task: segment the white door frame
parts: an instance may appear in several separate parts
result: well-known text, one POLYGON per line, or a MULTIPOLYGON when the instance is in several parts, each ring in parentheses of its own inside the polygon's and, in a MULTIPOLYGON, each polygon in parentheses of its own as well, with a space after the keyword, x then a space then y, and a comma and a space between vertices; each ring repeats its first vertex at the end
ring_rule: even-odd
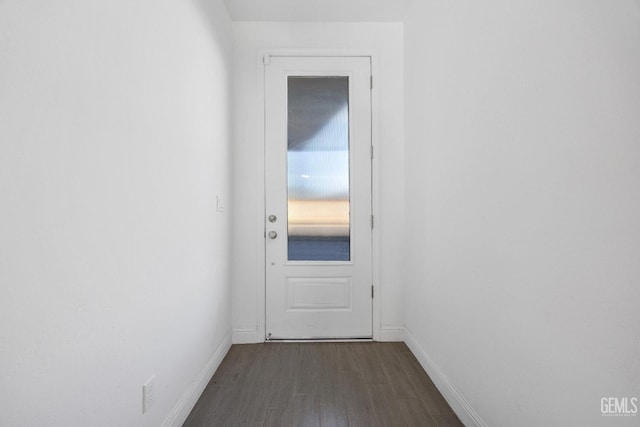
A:
MULTIPOLYGON (((255 165, 260 172, 260 176, 264 176, 265 170, 265 67, 264 60, 265 56, 286 56, 297 57, 301 56, 320 57, 326 56, 333 57, 353 57, 362 56, 371 58, 372 79, 373 87, 371 93, 372 130, 371 135, 374 153, 371 170, 372 176, 372 213, 376 219, 379 213, 379 200, 380 188, 379 181, 380 163, 377 154, 380 140, 379 123, 378 84, 378 63, 376 50, 346 49, 260 49, 257 53, 256 61, 257 71, 258 114, 257 121, 261 140, 259 157, 259 165, 255 165)), ((382 291, 380 287, 380 248, 379 227, 374 225, 372 237, 372 271, 374 291, 373 303, 373 340, 377 341, 381 340, 381 297, 382 291)), ((257 336, 260 341, 266 341, 266 269, 265 236, 261 234, 255 237, 261 260, 259 267, 261 282, 258 287, 257 316, 257 336)), ((265 190, 263 187, 259 213, 256 218, 258 229, 266 232, 265 223, 265 190)))

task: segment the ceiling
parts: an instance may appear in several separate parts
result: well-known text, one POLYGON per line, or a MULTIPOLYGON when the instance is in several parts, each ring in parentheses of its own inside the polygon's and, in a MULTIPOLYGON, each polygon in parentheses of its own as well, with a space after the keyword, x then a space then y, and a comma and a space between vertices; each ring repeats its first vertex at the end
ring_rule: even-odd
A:
POLYGON ((412 0, 224 0, 231 16, 234 21, 278 21, 301 22, 402 22, 405 17, 405 13, 412 0))

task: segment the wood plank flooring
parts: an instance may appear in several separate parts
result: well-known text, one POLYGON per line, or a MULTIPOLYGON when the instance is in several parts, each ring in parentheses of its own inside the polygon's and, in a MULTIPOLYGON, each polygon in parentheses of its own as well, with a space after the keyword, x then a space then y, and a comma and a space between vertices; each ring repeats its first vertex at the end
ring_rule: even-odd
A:
POLYGON ((440 427, 463 426, 413 355, 404 343, 265 343, 246 345, 233 345, 182 427, 254 426, 267 427, 307 426, 314 427, 383 427, 392 426, 440 427))

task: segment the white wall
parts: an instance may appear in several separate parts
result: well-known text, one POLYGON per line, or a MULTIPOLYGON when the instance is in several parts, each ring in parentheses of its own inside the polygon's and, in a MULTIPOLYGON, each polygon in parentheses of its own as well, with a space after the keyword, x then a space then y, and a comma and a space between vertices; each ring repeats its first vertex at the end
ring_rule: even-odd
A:
POLYGON ((229 90, 231 54, 231 24, 223 6, 217 1, 37 1, 0 1, 0 373, 0 426, 159 426, 165 419, 178 424, 195 389, 190 386, 208 372, 230 343, 229 212, 216 213, 216 193, 226 200, 229 195, 229 90), (152 374, 156 374, 155 403, 148 414, 141 413, 142 385, 152 374))
POLYGON ((454 402, 465 422, 495 426, 636 425, 640 418, 602 418, 599 405, 602 397, 640 397, 640 164, 640 5, 637 1, 565 0, 552 2, 506 1, 415 1, 405 24, 407 258, 406 265, 406 323, 409 330, 408 341, 437 378, 450 400, 458 392, 461 400, 454 402), (477 413, 460 411, 466 403, 477 413))
POLYGON ((262 128, 261 87, 258 80, 263 76, 257 53, 264 49, 312 49, 328 52, 374 52, 376 62, 375 79, 379 86, 375 100, 378 117, 373 119, 377 127, 374 132, 377 136, 376 158, 374 162, 376 216, 376 249, 382 262, 375 273, 379 293, 377 321, 381 330, 381 339, 401 339, 403 327, 402 305, 403 301, 400 264, 403 241, 402 229, 403 217, 403 187, 402 172, 404 155, 403 146, 403 56, 402 23, 370 24, 340 23, 265 23, 235 22, 234 26, 235 40, 235 138, 233 167, 234 211, 232 260, 233 294, 233 325, 235 342, 255 342, 264 340, 264 142, 262 128))

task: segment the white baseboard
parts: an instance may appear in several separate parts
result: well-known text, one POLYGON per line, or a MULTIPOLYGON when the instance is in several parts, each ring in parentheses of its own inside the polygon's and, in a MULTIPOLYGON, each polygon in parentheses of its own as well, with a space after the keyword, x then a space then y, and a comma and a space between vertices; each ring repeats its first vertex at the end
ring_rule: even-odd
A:
POLYGON ((232 342, 234 344, 250 344, 264 342, 264 337, 259 337, 257 329, 233 329, 232 342))
POLYGON ((404 326, 382 326, 380 330, 380 342, 400 342, 404 341, 405 335, 405 330, 404 326))
POLYGON ((229 330, 222 340, 222 341, 195 380, 190 385, 171 411, 162 424, 162 427, 181 427, 184 422, 187 418, 225 356, 228 352, 231 346, 231 333, 229 330))
POLYGON ((487 427, 487 425, 464 397, 449 380, 448 378, 438 367, 432 360, 424 349, 420 346, 418 342, 409 330, 405 330, 405 342, 427 373, 450 406, 465 426, 487 427))

